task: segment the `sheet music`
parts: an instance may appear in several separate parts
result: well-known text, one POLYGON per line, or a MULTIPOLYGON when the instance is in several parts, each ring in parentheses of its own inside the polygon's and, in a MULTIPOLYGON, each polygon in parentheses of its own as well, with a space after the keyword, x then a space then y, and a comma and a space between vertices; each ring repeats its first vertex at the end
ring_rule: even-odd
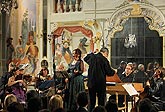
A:
POLYGON ((133 86, 132 84, 124 84, 121 86, 123 86, 130 96, 137 95, 139 94, 133 86))

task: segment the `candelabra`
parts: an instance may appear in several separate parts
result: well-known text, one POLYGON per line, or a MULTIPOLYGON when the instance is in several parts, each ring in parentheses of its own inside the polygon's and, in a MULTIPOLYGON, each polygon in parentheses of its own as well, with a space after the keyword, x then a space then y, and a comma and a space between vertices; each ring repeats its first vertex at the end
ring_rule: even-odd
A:
POLYGON ((5 13, 10 14, 10 11, 11 13, 12 8, 17 9, 18 7, 18 5, 17 0, 0 0, 1 12, 1 13, 5 13))

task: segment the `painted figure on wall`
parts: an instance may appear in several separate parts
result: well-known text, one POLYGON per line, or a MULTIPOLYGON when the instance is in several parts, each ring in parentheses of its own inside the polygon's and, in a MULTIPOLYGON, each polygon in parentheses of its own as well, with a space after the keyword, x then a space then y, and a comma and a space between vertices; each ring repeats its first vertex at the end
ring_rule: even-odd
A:
POLYGON ((62 51, 62 55, 64 58, 67 64, 70 64, 73 58, 71 57, 73 57, 71 51, 69 47, 70 43, 68 41, 64 41, 63 44, 62 51))
POLYGON ((67 69, 68 65, 66 61, 65 60, 65 59, 62 54, 61 44, 57 43, 55 46, 55 56, 56 70, 59 71, 63 71, 67 69))
POLYGON ((22 43, 22 37, 21 35, 18 39, 18 42, 16 46, 15 47, 15 53, 14 57, 12 61, 17 65, 19 65, 22 59, 23 60, 25 58, 25 54, 24 49, 22 43))
POLYGON ((23 48, 26 44, 28 31, 28 11, 26 10, 27 11, 23 14, 22 27, 22 32, 21 30, 22 36, 22 42, 23 48))
POLYGON ((6 64, 8 70, 8 66, 10 62, 11 62, 14 55, 14 50, 15 50, 13 45, 12 42, 13 38, 9 37, 6 41, 7 45, 7 52, 6 56, 8 57, 6 57, 7 61, 6 64))
POLYGON ((80 39, 80 44, 79 42, 78 48, 81 50, 82 54, 83 55, 87 53, 86 47, 89 45, 86 45, 87 39, 85 36, 84 38, 80 39))
POLYGON ((36 47, 36 42, 34 40, 34 32, 32 31, 30 31, 28 35, 28 38, 27 43, 24 50, 25 52, 25 56, 20 62, 20 64, 28 64, 28 66, 25 72, 25 74, 30 74, 34 75, 35 73, 35 71, 38 65, 38 56, 39 50, 37 46, 36 47))

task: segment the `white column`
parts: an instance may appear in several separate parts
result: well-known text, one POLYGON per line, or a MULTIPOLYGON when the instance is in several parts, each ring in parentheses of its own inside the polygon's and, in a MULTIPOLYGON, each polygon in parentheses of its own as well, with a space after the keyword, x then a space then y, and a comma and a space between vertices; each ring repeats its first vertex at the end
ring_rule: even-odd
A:
POLYGON ((36 0, 36 39, 37 45, 39 49, 39 65, 37 69, 38 69, 38 72, 40 70, 42 58, 43 58, 43 46, 42 48, 43 44, 43 31, 42 33, 43 29, 43 0, 36 0))
MULTIPOLYGON (((50 17, 52 12, 53 12, 52 8, 53 10, 53 0, 47 0, 47 35, 51 35, 51 31, 52 33, 51 28, 51 17, 50 17)), ((48 68, 50 72, 50 75, 54 74, 53 73, 53 59, 52 52, 52 48, 50 40, 49 41, 47 36, 47 56, 48 66, 49 64, 48 68)))
MULTIPOLYGON (((163 38, 163 59, 162 57, 163 61, 162 59, 163 63, 163 67, 165 67, 165 37, 161 37, 163 38)), ((159 38, 161 38, 160 36, 159 38)))

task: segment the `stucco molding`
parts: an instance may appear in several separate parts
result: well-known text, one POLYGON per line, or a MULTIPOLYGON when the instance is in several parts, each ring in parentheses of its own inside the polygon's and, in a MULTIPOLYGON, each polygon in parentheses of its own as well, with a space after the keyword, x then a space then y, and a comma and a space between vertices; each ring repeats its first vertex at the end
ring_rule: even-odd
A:
POLYGON ((136 2, 132 2, 130 3, 125 3, 119 7, 117 9, 112 15, 109 19, 109 25, 108 27, 109 33, 108 37, 112 39, 115 33, 116 32, 121 31, 123 29, 123 25, 129 18, 130 17, 144 17, 144 18, 148 24, 150 29, 158 31, 159 35, 161 36, 165 36, 165 18, 162 12, 157 8, 151 4, 147 2, 146 3, 136 2))

